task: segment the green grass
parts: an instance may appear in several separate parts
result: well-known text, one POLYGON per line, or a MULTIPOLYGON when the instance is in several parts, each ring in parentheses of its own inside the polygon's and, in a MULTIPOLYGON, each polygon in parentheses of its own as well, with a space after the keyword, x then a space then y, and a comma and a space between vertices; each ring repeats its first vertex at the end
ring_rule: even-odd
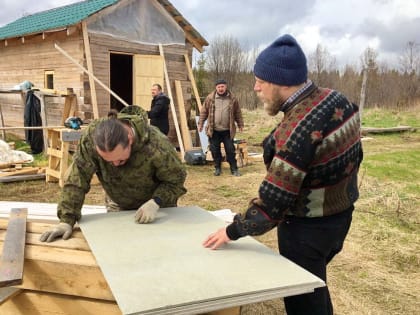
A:
POLYGON ((373 109, 365 109, 362 114, 362 126, 366 127, 387 128, 399 126, 403 126, 420 127, 420 114, 418 110, 402 111, 387 109, 371 108, 373 109))
POLYGON ((420 168, 415 166, 419 166, 420 156, 420 150, 408 150, 405 151, 380 153, 368 156, 363 162, 363 167, 367 168, 368 175, 380 179, 389 181, 391 180, 403 182, 416 182, 420 177, 420 168))

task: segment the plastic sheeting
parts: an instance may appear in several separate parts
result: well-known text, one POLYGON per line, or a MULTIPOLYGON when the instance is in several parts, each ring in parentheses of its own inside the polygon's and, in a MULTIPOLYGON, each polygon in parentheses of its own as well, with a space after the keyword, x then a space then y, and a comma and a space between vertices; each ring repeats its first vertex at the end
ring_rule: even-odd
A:
POLYGON ((136 42, 144 44, 160 44, 164 45, 175 44, 185 45, 185 34, 183 30, 167 12, 154 0, 131 1, 125 5, 116 6, 114 11, 106 15, 100 16, 95 20, 88 24, 88 32, 104 34, 132 42, 136 42))

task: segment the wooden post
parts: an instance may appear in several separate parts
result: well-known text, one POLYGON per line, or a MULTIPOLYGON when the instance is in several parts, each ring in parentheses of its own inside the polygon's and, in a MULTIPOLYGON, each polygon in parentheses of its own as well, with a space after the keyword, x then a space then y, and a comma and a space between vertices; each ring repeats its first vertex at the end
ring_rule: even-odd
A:
POLYGON ((177 136, 181 154, 181 160, 185 159, 184 158, 185 152, 184 146, 179 128, 177 116, 175 107, 173 101, 169 78, 164 55, 162 44, 159 44, 159 48, 160 54, 163 57, 164 73, 167 89, 168 95, 170 99, 170 105, 173 118, 177 136))
MULTIPOLYGON (((0 103, 0 117, 1 127, 5 127, 4 124, 4 119, 2 111, 2 107, 0 103)), ((6 135, 5 130, 2 130, 2 138, 5 142, 6 140, 6 135)))
POLYGON ((202 105, 199 93, 198 92, 198 91, 195 79, 193 75, 193 74, 189 58, 187 54, 184 54, 184 58, 187 66, 188 74, 189 78, 191 82, 194 93, 196 99, 199 112, 203 111, 202 110, 202 105))
MULTIPOLYGON (((42 93, 40 93, 34 92, 34 95, 39 99, 41 108, 41 114, 40 112, 42 122, 42 126, 44 127, 48 125, 47 121, 45 105, 45 95, 42 93)), ((47 152, 48 144, 48 137, 46 133, 46 132, 43 131, 43 138, 44 150, 45 154, 47 152)))
POLYGON ((61 122, 61 123, 64 127, 65 120, 69 117, 74 116, 74 113, 77 109, 77 99, 75 94, 74 93, 73 88, 67 88, 67 95, 63 96, 65 97, 65 101, 63 111, 61 122))
POLYGON ((360 123, 360 127, 362 124, 362 114, 365 103, 366 95, 366 91, 368 75, 368 68, 364 68, 362 72, 363 74, 362 84, 361 88, 361 92, 359 108, 360 123))
MULTIPOLYGON (((85 53, 87 62, 87 67, 89 72, 93 74, 93 66, 91 57, 91 53, 89 39, 87 28, 86 21, 82 21, 83 40, 84 40, 85 53)), ((93 111, 93 115, 94 119, 99 118, 99 113, 98 108, 96 91, 95 82, 93 78, 89 75, 89 81, 91 98, 92 102, 93 111)))
POLYGON ((188 128, 187 117, 186 117, 184 101, 182 90, 181 83, 179 80, 175 80, 175 88, 177 97, 178 109, 179 109, 180 121, 181 130, 184 142, 185 150, 186 151, 191 150, 192 148, 192 142, 191 135, 188 128))

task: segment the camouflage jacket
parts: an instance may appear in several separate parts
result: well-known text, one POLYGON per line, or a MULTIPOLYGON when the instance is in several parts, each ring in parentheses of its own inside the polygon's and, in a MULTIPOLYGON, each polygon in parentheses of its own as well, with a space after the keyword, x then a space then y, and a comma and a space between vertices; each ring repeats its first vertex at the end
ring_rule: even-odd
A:
POLYGON ((92 136, 94 130, 100 121, 109 118, 104 118, 93 121, 83 133, 72 163, 66 173, 64 184, 58 206, 57 214, 61 222, 65 222, 72 225, 81 219, 81 209, 86 195, 90 189, 90 181, 95 173, 108 196, 123 209, 131 210, 137 209, 145 202, 152 198, 157 197, 161 199, 161 207, 167 207, 176 206, 178 198, 187 192, 184 186, 186 175, 186 170, 179 158, 175 149, 165 136, 156 128, 148 125, 146 115, 135 115, 119 114, 119 119, 128 119, 135 133, 135 140, 133 144, 130 158, 124 165, 116 167, 102 159, 96 151, 92 136))

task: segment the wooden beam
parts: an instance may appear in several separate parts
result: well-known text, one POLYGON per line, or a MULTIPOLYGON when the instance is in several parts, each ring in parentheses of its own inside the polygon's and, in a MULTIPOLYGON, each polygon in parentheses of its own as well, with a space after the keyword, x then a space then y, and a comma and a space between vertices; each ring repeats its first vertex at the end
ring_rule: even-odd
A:
POLYGON ((420 128, 416 127, 406 126, 398 126, 396 127, 383 128, 367 127, 362 127, 361 130, 362 135, 371 134, 380 134, 387 133, 406 132, 414 132, 420 129, 420 128))
POLYGON ((188 124, 186 115, 183 94, 180 80, 175 80, 175 89, 176 93, 179 112, 181 130, 184 142, 184 147, 186 152, 192 149, 192 142, 191 135, 188 128, 188 124))
POLYGON ((25 167, 21 169, 14 169, 2 170, 0 173, 0 178, 5 177, 19 175, 26 175, 37 174, 40 172, 41 168, 37 167, 25 167))
POLYGON ((5 183, 22 181, 35 180, 45 179, 46 175, 45 173, 38 173, 40 174, 25 175, 11 176, 5 177, 1 177, 0 179, 0 183, 5 183))
MULTIPOLYGON (((86 21, 82 21, 82 26, 83 38, 87 63, 87 67, 89 72, 93 73, 93 67, 91 55, 91 51, 90 46, 88 33, 87 28, 86 21)), ((89 81, 91 98, 92 102, 93 112, 93 116, 95 119, 99 118, 99 112, 98 108, 96 91, 95 82, 93 78, 89 75, 89 81)))
MULTIPOLYGON (((107 300, 111 301, 115 300, 109 287, 93 255, 90 251, 80 250, 75 250, 59 247, 55 244, 58 240, 48 244, 44 243, 37 245, 26 245, 24 268, 25 271, 21 285, 16 285, 17 288, 44 292, 51 292, 61 294, 86 297, 90 298, 107 300)), ((32 236, 39 239, 40 234, 32 236)), ((65 245, 65 241, 61 241, 61 246, 65 245)), ((4 243, 0 241, 0 249, 4 243)))
POLYGON ((115 301, 106 301, 102 300, 85 298, 77 296, 70 296, 62 294, 40 293, 38 292, 23 290, 23 292, 2 304, 0 310, 1 314, 8 315, 46 314, 65 315, 77 314, 90 315, 104 314, 109 315, 122 315, 122 313, 115 301))
MULTIPOLYGON (((4 127, 4 119, 2 111, 2 106, 0 102, 0 125, 1 123, 0 127, 4 127)), ((4 130, 2 130, 2 138, 5 142, 6 140, 6 134, 4 130)))
POLYGON ((46 129, 50 129, 65 128, 62 126, 29 126, 25 127, 21 126, 9 126, 7 127, 0 127, 0 130, 29 130, 46 129))
POLYGON ((159 50, 160 54, 163 58, 164 71, 164 75, 166 83, 167 88, 167 92, 170 99, 170 103, 171 111, 174 122, 175 127, 178 140, 181 154, 181 160, 185 159, 184 158, 185 152, 184 145, 182 139, 181 133, 180 133, 178 121, 176 111, 173 100, 172 94, 169 77, 166 64, 163 48, 162 44, 159 44, 159 50))
POLYGON ((129 104, 120 97, 102 82, 88 70, 82 66, 72 57, 65 51, 56 44, 55 43, 55 48, 71 61, 80 69, 90 76, 102 87, 111 94, 125 106, 129 106, 129 104))
POLYGON ((10 217, 6 235, 3 247, 2 255, 0 259, 0 287, 14 285, 18 285, 22 283, 23 275, 24 256, 25 248, 26 226, 27 209, 13 208, 15 209, 11 209, 10 217))
POLYGON ((202 105, 199 93, 198 92, 198 91, 195 79, 193 73, 191 65, 189 58, 187 54, 184 54, 184 57, 188 72, 188 76, 191 82, 195 98, 196 98, 198 109, 200 113, 202 110, 202 105))

